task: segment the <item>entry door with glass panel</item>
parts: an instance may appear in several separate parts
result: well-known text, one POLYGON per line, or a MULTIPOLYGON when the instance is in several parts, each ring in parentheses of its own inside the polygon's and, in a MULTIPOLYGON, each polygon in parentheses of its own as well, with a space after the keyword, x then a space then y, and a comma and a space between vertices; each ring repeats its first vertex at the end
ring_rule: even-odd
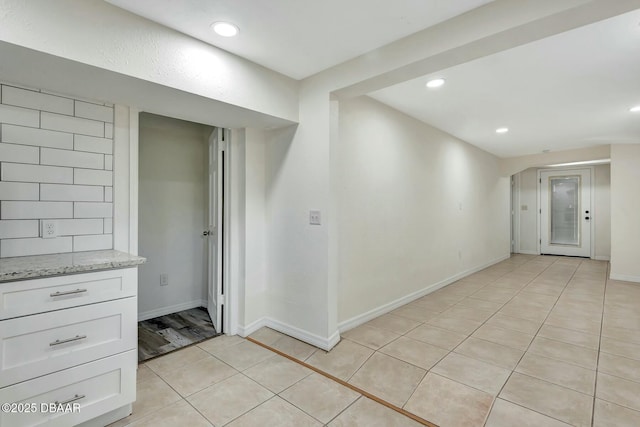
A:
POLYGON ((540 172, 540 226, 541 236, 540 241, 542 254, 565 255, 587 257, 591 257, 591 219, 592 215, 591 202, 591 169, 581 169, 579 170, 546 170, 540 172))

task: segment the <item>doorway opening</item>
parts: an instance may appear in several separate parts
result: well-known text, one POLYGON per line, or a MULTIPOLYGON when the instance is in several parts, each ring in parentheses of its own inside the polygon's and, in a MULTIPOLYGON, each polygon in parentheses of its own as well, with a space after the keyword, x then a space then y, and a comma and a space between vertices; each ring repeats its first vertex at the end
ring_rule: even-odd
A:
POLYGON ((142 112, 139 117, 138 220, 139 251, 148 259, 146 265, 138 271, 139 277, 138 309, 139 317, 139 339, 145 341, 139 345, 139 357, 154 357, 223 333, 224 293, 222 288, 225 278, 225 194, 228 183, 225 179, 225 146, 228 133, 224 130, 210 126, 142 112))

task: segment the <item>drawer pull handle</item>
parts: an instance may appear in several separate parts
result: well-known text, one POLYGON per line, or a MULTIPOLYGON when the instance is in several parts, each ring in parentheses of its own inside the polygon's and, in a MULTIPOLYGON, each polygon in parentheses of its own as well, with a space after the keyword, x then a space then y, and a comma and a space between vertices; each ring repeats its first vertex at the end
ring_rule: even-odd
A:
POLYGON ((77 335, 74 337, 61 340, 59 339, 55 341, 50 343, 50 346, 54 346, 62 344, 80 340, 88 338, 87 337, 87 335, 77 335))
POLYGON ((58 291, 50 294, 50 297, 56 297, 75 294, 86 292, 87 292, 87 289, 80 289, 79 287, 79 289, 67 291, 62 291, 64 292, 58 291))
POLYGON ((54 402, 55 406, 63 405, 63 406, 73 402, 77 401, 86 397, 85 395, 80 395, 76 394, 75 396, 67 400, 61 402, 57 401, 54 402))

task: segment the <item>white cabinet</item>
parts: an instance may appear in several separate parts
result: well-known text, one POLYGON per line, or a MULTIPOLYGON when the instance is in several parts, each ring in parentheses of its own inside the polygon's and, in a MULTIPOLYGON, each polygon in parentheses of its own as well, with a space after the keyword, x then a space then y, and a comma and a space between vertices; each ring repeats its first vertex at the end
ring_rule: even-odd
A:
POLYGON ((135 399, 135 377, 137 365, 137 268, 128 268, 21 281, 0 283, 0 403, 31 404, 35 412, 27 413, 0 413, 0 426, 73 426, 110 413, 127 414, 127 408, 135 399), (47 403, 74 402, 77 410, 63 413, 47 411, 47 403))

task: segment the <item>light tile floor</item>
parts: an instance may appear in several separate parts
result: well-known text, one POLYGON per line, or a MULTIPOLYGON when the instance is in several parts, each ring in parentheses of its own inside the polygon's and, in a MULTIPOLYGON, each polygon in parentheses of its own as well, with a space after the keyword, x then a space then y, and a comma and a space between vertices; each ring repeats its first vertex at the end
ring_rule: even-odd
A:
MULTIPOLYGON (((344 333, 342 341, 328 353, 265 327, 250 336, 443 427, 456 426, 640 426, 640 285, 606 279, 608 263, 574 258, 517 255, 344 333)), ((140 365, 138 373, 138 399, 134 405, 134 414, 113 426, 200 426, 316 426, 419 426, 416 422, 280 356, 239 337, 222 336, 140 365)))
MULTIPOLYGON (((608 263, 574 258, 543 256, 514 255, 509 259, 468 277, 342 334, 343 340, 329 353, 319 350, 298 355, 299 359, 443 427, 476 426, 498 427, 529 426, 640 426, 640 284, 607 280, 608 263)), ((268 344, 275 343, 283 335, 264 328, 251 337, 268 344)))
MULTIPOLYGON (((311 370, 237 336, 221 336, 138 365, 137 396, 132 415, 111 425, 111 427, 132 426, 166 427, 183 426, 196 427, 205 426, 290 427, 321 426, 372 426, 421 427, 418 423, 311 370)), ((317 349, 306 344, 265 328, 259 335, 272 346, 302 358, 308 358, 317 349)))

